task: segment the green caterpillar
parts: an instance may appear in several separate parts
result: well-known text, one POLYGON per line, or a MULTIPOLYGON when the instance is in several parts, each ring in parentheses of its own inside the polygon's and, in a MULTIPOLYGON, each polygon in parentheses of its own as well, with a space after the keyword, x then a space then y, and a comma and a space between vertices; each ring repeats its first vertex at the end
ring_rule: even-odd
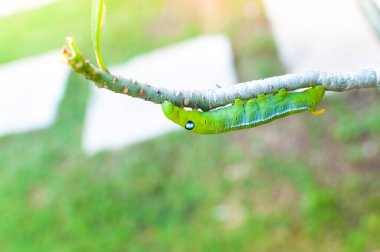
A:
POLYGON ((279 90, 278 94, 267 96, 263 94, 258 96, 257 99, 252 99, 245 101, 238 99, 231 106, 205 112, 201 112, 197 110, 186 110, 176 106, 171 101, 165 101, 162 105, 163 112, 168 119, 190 131, 201 134, 214 134, 254 127, 270 122, 278 118, 308 110, 312 111, 316 115, 323 113, 325 110, 315 111, 318 105, 324 95, 325 91, 322 86, 317 86, 301 92, 293 92, 289 93, 284 89, 279 90))

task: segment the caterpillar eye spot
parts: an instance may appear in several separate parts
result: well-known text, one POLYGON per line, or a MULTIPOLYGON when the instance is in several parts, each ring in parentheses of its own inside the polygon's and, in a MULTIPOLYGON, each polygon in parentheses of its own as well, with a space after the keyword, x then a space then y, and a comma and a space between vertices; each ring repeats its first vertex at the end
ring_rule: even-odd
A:
POLYGON ((188 121, 185 126, 185 129, 190 130, 194 129, 195 127, 195 126, 194 122, 190 121, 188 121))

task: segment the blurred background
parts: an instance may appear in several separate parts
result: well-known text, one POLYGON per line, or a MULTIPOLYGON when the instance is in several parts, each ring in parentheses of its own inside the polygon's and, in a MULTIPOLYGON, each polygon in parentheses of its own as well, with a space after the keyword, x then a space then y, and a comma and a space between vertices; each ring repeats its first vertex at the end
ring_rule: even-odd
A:
MULTIPOLYGON (((0 251, 374 251, 380 251, 380 112, 380 94, 374 90, 359 90, 327 95, 320 106, 328 111, 318 118, 305 113, 288 117, 257 128, 213 136, 202 136, 189 133, 172 125, 156 130, 163 122, 159 104, 149 108, 122 106, 115 111, 111 107, 98 115, 90 108, 101 91, 112 99, 131 101, 135 99, 92 88, 91 84, 59 62, 59 50, 65 43, 65 36, 73 36, 81 50, 93 61, 90 31, 91 0, 23 1, 0 1, 0 251), (111 115, 113 122, 101 126, 89 119, 92 112, 100 123, 109 120, 98 118, 103 114, 111 115), (142 128, 141 137, 132 140, 123 134, 133 128, 142 128), (112 132, 98 141, 93 140, 102 132, 112 132), (87 132, 89 126, 98 126, 92 135, 87 132)), ((107 17, 103 33, 103 53, 106 64, 118 69, 141 69, 159 63, 181 62, 182 70, 168 68, 158 77, 150 70, 139 74, 149 80, 161 80, 162 84, 195 87, 199 80, 209 80, 201 89, 305 70, 347 71, 374 66, 379 63, 379 41, 356 1, 352 0, 180 0, 106 0, 107 17), (209 63, 200 67, 197 61, 201 59, 209 63), (141 68, 132 65, 138 61, 141 68)))

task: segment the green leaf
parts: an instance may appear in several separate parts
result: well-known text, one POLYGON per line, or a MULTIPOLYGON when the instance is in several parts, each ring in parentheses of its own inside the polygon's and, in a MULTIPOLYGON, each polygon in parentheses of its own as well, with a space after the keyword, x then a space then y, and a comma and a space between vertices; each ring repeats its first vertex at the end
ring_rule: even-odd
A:
POLYGON ((93 0, 92 5, 93 3, 92 10, 92 37, 93 47, 98 65, 103 71, 109 72, 105 65, 104 65, 101 53, 101 27, 103 23, 105 16, 105 7, 104 0, 93 0))

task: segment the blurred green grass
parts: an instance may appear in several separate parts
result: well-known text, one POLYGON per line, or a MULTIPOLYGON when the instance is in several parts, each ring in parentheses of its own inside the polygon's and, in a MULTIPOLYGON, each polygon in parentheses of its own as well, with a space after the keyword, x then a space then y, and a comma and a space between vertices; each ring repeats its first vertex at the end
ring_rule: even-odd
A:
MULTIPOLYGON (((90 158, 81 152, 81 136, 90 83, 76 75, 72 75, 55 125, 49 129, 0 138, 0 251, 280 251, 374 251, 380 247, 380 183, 378 154, 380 123, 378 95, 371 90, 355 91, 326 98, 322 104, 329 111, 321 117, 313 117, 306 113, 280 120, 254 129, 215 136, 201 136, 179 131, 116 151, 100 153, 90 158)), ((195 1, 114 1, 106 1, 108 16, 104 32, 104 56, 107 64, 125 61, 131 56, 206 32, 226 32, 231 38, 234 46, 236 66, 242 81, 276 75, 283 72, 264 15, 247 18, 242 14, 246 1, 220 1, 219 26, 210 26, 209 15, 195 5, 195 1), (187 14, 190 6, 194 12, 187 14)), ((90 2, 83 1, 63 1, 41 9, 0 19, 0 63, 58 48, 64 43, 64 36, 73 35, 81 48, 87 48, 87 55, 92 58, 89 29, 90 2)))

